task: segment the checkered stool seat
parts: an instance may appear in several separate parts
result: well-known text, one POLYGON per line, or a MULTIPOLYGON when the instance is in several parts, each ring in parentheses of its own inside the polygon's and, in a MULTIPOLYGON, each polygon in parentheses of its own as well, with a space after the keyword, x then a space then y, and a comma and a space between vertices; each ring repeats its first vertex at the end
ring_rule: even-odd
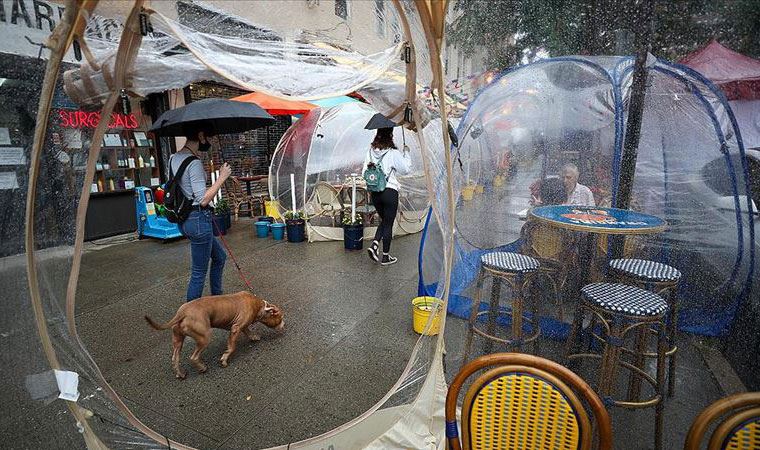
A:
POLYGON ((681 272, 677 269, 671 266, 665 264, 647 260, 637 259, 623 258, 621 259, 614 259, 609 262, 610 268, 625 275, 636 277, 646 281, 657 282, 673 282, 678 281, 681 277, 681 272))
POLYGON ((481 256, 481 261, 482 265, 489 269, 506 272, 519 273, 528 273, 537 271, 541 265, 538 260, 529 256, 524 255, 512 252, 504 252, 498 251, 487 253, 481 256))
POLYGON ((668 310, 667 302, 657 294, 629 285, 610 283, 593 283, 583 287, 581 290, 582 297, 587 301, 595 305, 608 310, 634 316, 658 316, 663 314, 668 310))

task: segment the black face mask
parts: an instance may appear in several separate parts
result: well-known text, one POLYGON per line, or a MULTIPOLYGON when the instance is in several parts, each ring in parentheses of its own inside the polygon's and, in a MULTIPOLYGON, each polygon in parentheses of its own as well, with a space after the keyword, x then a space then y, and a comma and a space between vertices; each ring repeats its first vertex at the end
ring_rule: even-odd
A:
POLYGON ((208 142, 204 142, 206 143, 199 143, 199 151, 206 152, 210 150, 211 148, 211 144, 208 142))

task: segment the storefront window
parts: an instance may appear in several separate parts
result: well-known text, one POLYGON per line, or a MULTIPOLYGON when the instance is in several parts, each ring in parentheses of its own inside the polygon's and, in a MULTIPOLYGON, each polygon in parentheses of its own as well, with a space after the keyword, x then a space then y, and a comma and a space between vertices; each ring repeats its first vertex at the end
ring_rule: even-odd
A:
MULTIPOLYGON (((45 60, 4 54, 0 60, 0 147, 0 201, 4 206, 0 219, 0 257, 23 252, 23 242, 17 237, 23 234, 26 197, 28 186, 29 158, 32 147, 39 97, 39 88, 44 71, 45 60)), ((38 188, 38 202, 53 206, 38 210, 36 219, 38 232, 37 246, 43 248, 66 244, 73 238, 70 230, 78 199, 76 195, 77 177, 75 166, 82 152, 82 136, 71 134, 65 135, 58 129, 51 128, 48 133, 39 167, 40 183, 44 183, 44 188, 38 188), (78 149, 72 149, 68 146, 74 141, 79 142, 78 149)), ((65 104, 62 87, 59 83, 56 89, 53 106, 65 104)))

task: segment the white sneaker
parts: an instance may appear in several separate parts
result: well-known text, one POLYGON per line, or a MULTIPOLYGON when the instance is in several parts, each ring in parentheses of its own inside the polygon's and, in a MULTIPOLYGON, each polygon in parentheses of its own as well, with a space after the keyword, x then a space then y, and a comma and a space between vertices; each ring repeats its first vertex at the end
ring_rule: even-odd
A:
POLYGON ((380 264, 384 266, 391 265, 397 262, 398 260, 397 258, 390 255, 386 253, 383 253, 382 258, 380 264))
POLYGON ((372 245, 367 249, 369 256, 373 261, 378 262, 379 260, 379 256, 378 252, 379 242, 377 241, 373 241, 372 245))

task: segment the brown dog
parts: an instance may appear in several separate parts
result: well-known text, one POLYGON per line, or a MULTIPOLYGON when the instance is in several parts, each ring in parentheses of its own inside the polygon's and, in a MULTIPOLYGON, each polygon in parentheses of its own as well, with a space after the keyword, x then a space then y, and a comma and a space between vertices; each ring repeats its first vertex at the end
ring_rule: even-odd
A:
POLYGON ((237 338, 242 331, 252 342, 261 338, 250 330, 249 326, 258 321, 281 332, 284 327, 283 314, 279 308, 245 291, 232 294, 202 297, 182 305, 172 319, 164 324, 158 324, 145 314, 145 319, 151 327, 157 330, 173 329, 173 340, 172 367, 177 378, 182 379, 186 378, 186 372, 181 369, 179 363, 179 357, 186 336, 190 336, 197 344, 189 360, 201 374, 208 369, 201 359, 201 354, 209 344, 211 336, 211 328, 225 329, 230 331, 226 350, 220 360, 222 367, 226 367, 230 356, 235 351, 237 338))

